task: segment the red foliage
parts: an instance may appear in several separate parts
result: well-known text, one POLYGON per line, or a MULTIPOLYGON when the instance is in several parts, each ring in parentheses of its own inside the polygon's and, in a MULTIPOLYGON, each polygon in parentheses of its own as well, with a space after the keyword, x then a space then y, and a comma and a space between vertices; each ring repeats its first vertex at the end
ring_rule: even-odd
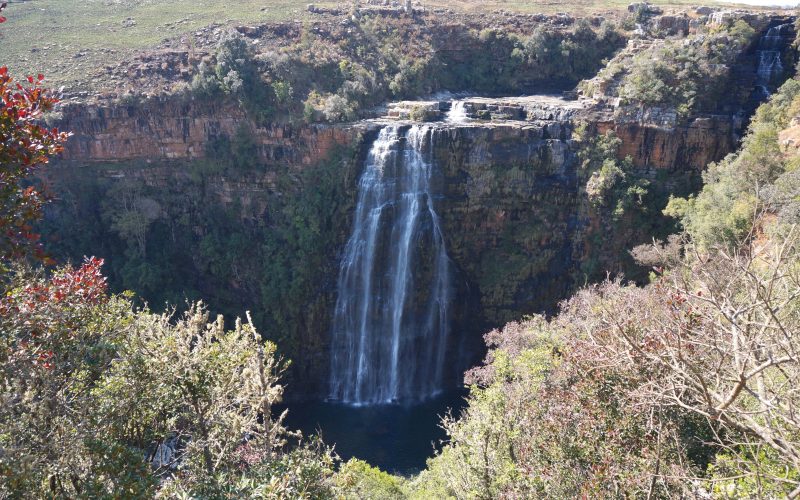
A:
POLYGON ((72 301, 78 301, 88 304, 96 304, 105 299, 107 287, 106 278, 102 275, 101 268, 104 263, 103 259, 92 257, 86 259, 84 263, 79 269, 67 271, 52 278, 50 283, 51 299, 58 302, 68 299, 72 301))
POLYGON ((52 109, 59 101, 41 86, 45 76, 40 74, 35 78, 29 75, 26 86, 16 82, 9 76, 7 67, 1 66, 0 71, 0 258, 13 258, 26 254, 32 249, 35 256, 43 259, 44 255, 38 242, 39 236, 33 232, 32 223, 40 218, 45 197, 32 186, 23 186, 24 180, 34 174, 37 168, 49 162, 49 157, 60 152, 69 135, 55 128, 49 129, 41 125, 42 114, 52 109))
POLYGON ((106 279, 100 271, 104 260, 93 257, 87 259, 79 269, 65 268, 58 271, 48 280, 40 279, 28 281, 26 285, 16 289, 12 288, 7 295, 0 300, 0 326, 17 339, 16 356, 46 369, 53 369, 60 352, 74 344, 74 337, 81 334, 80 324, 96 305, 104 303, 108 300, 106 279))

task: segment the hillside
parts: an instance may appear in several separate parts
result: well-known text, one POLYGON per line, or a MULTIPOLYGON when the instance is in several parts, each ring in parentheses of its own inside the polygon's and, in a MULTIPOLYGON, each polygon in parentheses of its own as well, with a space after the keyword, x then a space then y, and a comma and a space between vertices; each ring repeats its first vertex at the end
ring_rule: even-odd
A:
MULTIPOLYGON (((17 74, 47 73, 50 84, 55 87, 65 86, 70 93, 89 92, 107 88, 105 67, 133 57, 139 51, 166 44, 191 50, 196 43, 193 35, 197 30, 211 26, 219 27, 276 22, 291 22, 300 26, 319 20, 319 16, 308 13, 306 0, 244 0, 232 2, 221 2, 214 0, 93 0, 89 1, 67 0, 12 0, 6 12, 9 19, 3 30, 2 62, 17 74)), ((455 0, 422 2, 424 9, 431 11, 443 9, 457 13, 504 16, 498 12, 537 13, 553 14, 563 12, 576 16, 595 14, 614 17, 626 8, 628 1, 603 2, 592 0, 576 2, 538 0, 527 2, 455 0)), ((323 2, 313 2, 316 7, 335 9, 345 14, 350 11, 348 2, 323 2)), ((659 1, 651 3, 667 8, 691 5, 688 1, 659 1)))

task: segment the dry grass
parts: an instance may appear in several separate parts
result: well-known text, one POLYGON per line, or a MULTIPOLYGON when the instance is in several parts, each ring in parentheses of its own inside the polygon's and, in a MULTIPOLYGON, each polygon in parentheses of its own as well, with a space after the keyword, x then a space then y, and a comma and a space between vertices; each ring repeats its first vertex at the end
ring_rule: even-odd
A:
MULTIPOLYGON (((46 73, 52 86, 64 85, 73 90, 94 88, 93 75, 105 65, 114 65, 134 51, 154 46, 163 41, 214 23, 227 24, 251 23, 309 18, 306 8, 310 0, 11 0, 6 12, 9 19, 0 29, 0 64, 8 65, 14 75, 46 73)), ((427 0, 421 3, 428 7, 443 7, 472 13, 501 10, 524 12, 567 12, 580 15, 624 9, 629 0, 595 1, 536 0, 528 1, 504 0, 427 0)), ((697 3, 690 0, 655 1, 651 3, 678 7, 697 3)), ((317 6, 349 5, 349 2, 316 1, 317 6)))

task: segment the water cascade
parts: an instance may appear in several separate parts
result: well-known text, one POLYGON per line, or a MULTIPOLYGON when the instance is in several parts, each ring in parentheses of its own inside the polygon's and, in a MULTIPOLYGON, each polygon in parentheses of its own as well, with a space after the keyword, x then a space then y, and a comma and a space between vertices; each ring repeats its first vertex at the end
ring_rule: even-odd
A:
POLYGON ((759 60, 755 85, 756 91, 760 97, 765 98, 771 94, 771 90, 777 78, 784 72, 784 68, 782 58, 782 50, 785 45, 784 40, 785 31, 791 29, 791 24, 783 24, 769 28, 766 34, 760 39, 757 54, 759 60))
POLYGON ((368 155, 360 183, 352 231, 341 262, 332 337, 330 399, 356 405, 385 403, 425 399, 441 391, 449 324, 448 305, 450 298, 450 264, 431 189, 433 133, 431 127, 421 126, 388 126, 381 130, 368 155))
POLYGON ((450 110, 448 112, 445 119, 447 123, 453 123, 457 124, 466 122, 468 119, 466 107, 466 103, 463 101, 452 101, 450 110))

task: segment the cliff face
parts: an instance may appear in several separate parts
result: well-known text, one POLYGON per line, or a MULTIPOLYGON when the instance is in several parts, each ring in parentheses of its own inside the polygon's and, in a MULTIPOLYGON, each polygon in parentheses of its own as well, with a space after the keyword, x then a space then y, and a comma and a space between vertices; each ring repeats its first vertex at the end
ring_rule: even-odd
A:
POLYGON ((456 283, 459 288, 456 332, 461 332, 467 358, 474 352, 481 332, 528 313, 554 311, 558 303, 586 281, 604 277, 606 272, 631 274, 634 270, 627 251, 637 244, 645 243, 668 225, 660 213, 669 194, 689 191, 704 166, 731 152, 736 142, 732 119, 724 117, 698 119, 686 125, 670 129, 643 125, 586 121, 588 114, 578 111, 550 114, 534 113, 528 105, 528 116, 558 117, 562 120, 507 121, 489 125, 467 124, 436 128, 431 132, 435 164, 441 171, 441 197, 438 210, 443 219, 449 254, 458 269, 456 283), (630 216, 614 222, 588 205, 585 189, 586 179, 577 156, 581 145, 572 140, 574 128, 581 122, 601 133, 613 129, 622 141, 619 158, 632 157, 635 175, 650 181, 648 224, 642 224, 630 216))
POLYGON ((659 171, 700 171, 712 161, 716 161, 735 150, 742 122, 733 116, 699 116, 688 123, 667 127, 630 122, 616 122, 607 118, 596 122, 597 131, 601 134, 611 130, 623 141, 619 150, 620 158, 631 157, 637 167, 648 172, 652 175, 659 171))
MULTIPOLYGON (((215 310, 238 316, 246 309, 253 310, 261 331, 278 342, 293 362, 292 385, 299 394, 319 394, 327 377, 330 324, 340 253, 350 228, 357 183, 370 142, 381 123, 373 121, 353 125, 257 126, 235 105, 164 101, 128 106, 67 109, 60 127, 75 133, 50 177, 61 200, 50 216, 60 252, 75 259, 90 252, 107 257, 116 289, 133 288, 152 303, 203 296, 215 310), (148 239, 138 252, 135 236, 120 229, 131 208, 138 216, 137 207, 158 206, 150 221, 138 229, 148 239), (253 155, 258 159, 240 171, 226 166, 236 154, 253 155), (168 282, 153 278, 179 272, 192 275, 168 282), (71 243, 69 233, 86 233, 85 239, 71 243)), ((576 102, 547 98, 528 98, 521 100, 466 100, 469 114, 481 113, 485 120, 431 125, 430 138, 436 171, 437 210, 442 219, 449 254, 456 268, 456 295, 452 374, 453 380, 477 359, 483 331, 528 313, 550 311, 584 279, 582 264, 593 259, 612 269, 627 248, 650 237, 650 227, 626 229, 624 243, 596 241, 605 222, 587 210, 572 131, 581 122, 601 133, 613 129, 622 140, 619 157, 631 156, 638 172, 668 193, 685 186, 708 163, 733 150, 735 125, 730 117, 699 118, 677 127, 613 121, 608 113, 576 102)))
POLYGON ((258 161, 270 165, 280 164, 298 166, 314 164, 328 157, 336 146, 350 144, 357 132, 352 128, 320 125, 296 127, 291 125, 256 126, 239 106, 231 103, 211 103, 189 100, 164 98, 131 105, 72 106, 65 109, 59 127, 74 134, 60 158, 67 162, 119 162, 143 160, 155 161, 204 159, 209 156, 208 145, 218 138, 233 138, 240 134, 247 134, 256 146, 258 161))
POLYGON ((74 133, 63 155, 48 174, 57 201, 49 212, 44 231, 59 257, 74 259, 93 254, 106 258, 112 288, 134 290, 155 307, 204 298, 212 310, 235 317, 250 309, 260 331, 276 341, 293 363, 290 383, 296 395, 321 395, 328 377, 331 327, 341 252, 350 230, 365 156, 380 127, 415 116, 430 120, 426 130, 434 171, 432 190, 455 274, 450 374, 453 381, 481 355, 483 332, 526 314, 551 311, 578 286, 619 273, 635 280, 642 272, 632 261, 627 250, 671 229, 661 213, 669 194, 685 195, 697 187, 702 168, 734 150, 743 126, 742 113, 725 110, 727 114, 680 117, 674 109, 645 108, 598 99, 567 100, 544 96, 399 103, 390 106, 388 116, 351 124, 256 124, 238 103, 224 100, 206 101, 176 96, 126 104, 67 106, 58 127, 74 133), (619 138, 618 159, 630 169, 624 175, 646 187, 637 209, 623 213, 589 201, 587 181, 592 177, 579 158, 588 144, 574 133, 579 126, 595 138, 611 131, 619 138))

